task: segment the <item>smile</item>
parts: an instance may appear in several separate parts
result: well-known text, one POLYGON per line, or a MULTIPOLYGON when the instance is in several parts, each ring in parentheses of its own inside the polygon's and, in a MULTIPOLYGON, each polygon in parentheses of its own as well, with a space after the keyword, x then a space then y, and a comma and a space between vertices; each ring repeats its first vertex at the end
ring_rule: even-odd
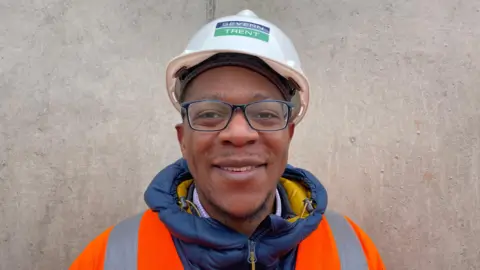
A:
POLYGON ((236 167, 219 167, 220 169, 231 172, 248 172, 253 170, 263 165, 258 165, 260 166, 254 166, 236 167))
POLYGON ((249 165, 243 166, 239 165, 231 166, 233 165, 227 166, 213 166, 214 170, 223 180, 237 182, 237 183, 244 182, 255 181, 256 178, 265 172, 266 163, 259 165, 249 165))

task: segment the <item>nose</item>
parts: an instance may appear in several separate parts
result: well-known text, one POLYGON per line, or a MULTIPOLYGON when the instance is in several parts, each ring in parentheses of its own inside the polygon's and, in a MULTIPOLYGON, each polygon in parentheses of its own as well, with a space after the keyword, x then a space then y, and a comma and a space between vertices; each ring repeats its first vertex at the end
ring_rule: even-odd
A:
POLYGON ((257 131, 251 128, 246 119, 244 115, 241 111, 235 111, 230 122, 226 128, 219 133, 219 137, 223 144, 229 144, 238 147, 244 146, 250 144, 254 144, 258 139, 259 135, 257 131))

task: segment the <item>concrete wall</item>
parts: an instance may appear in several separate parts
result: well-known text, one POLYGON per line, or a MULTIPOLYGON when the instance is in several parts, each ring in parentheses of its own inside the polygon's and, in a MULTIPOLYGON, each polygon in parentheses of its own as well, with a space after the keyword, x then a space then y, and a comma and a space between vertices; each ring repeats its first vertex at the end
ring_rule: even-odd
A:
MULTIPOLYGON (((330 206, 349 215, 365 229, 378 245, 388 269, 409 270, 480 269, 480 2, 476 0, 426 0, 412 1, 390 0, 341 1, 337 0, 257 1, 220 0, 216 5, 215 16, 230 14, 248 8, 281 26, 296 43, 312 83, 312 103, 305 121, 298 127, 291 155, 291 162, 309 169, 322 179, 330 193, 330 206)), ((108 226, 145 207, 142 197, 144 189, 156 172, 180 156, 173 127, 179 118, 167 100, 164 88, 164 68, 167 61, 181 50, 190 35, 213 14, 204 1, 152 0, 0 0, 0 270, 44 270, 65 269, 89 241, 108 226)))

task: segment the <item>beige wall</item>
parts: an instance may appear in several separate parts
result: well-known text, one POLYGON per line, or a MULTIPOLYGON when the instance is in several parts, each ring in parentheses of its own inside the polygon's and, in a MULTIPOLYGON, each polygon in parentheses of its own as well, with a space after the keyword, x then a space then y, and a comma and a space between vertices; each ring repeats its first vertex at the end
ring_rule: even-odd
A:
MULTIPOLYGON (((296 43, 312 83, 312 100, 309 114, 297 130, 291 153, 291 162, 313 171, 328 188, 331 207, 348 214, 364 228, 378 245, 388 268, 405 270, 480 269, 480 2, 475 0, 427 0, 409 1, 387 0, 343 1, 336 0, 262 1, 220 0, 216 7, 216 17, 248 8, 281 26, 296 43)), ((180 119, 167 100, 164 88, 164 68, 167 61, 181 50, 188 38, 208 17, 205 1, 143 0, 39 0, 35 1, 0 0, 0 270, 42 270, 65 269, 87 243, 108 226, 145 207, 142 192, 156 172, 180 156, 172 126, 180 119)))

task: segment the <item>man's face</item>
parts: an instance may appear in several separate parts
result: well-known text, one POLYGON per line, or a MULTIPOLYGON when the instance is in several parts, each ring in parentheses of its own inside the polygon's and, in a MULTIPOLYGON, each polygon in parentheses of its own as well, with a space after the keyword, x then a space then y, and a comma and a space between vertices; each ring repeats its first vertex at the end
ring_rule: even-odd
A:
MULTIPOLYGON (((177 133, 183 156, 187 161, 189 169, 193 176, 200 199, 216 211, 235 219, 241 219, 253 217, 273 201, 277 183, 284 170, 287 163, 289 147, 294 128, 293 124, 289 124, 286 129, 278 131, 261 132, 251 129, 240 109, 233 113, 231 121, 225 130, 214 132, 206 132, 191 130, 185 117, 183 123, 177 126, 177 133)), ((232 104, 244 104, 265 99, 283 100, 282 95, 275 85, 262 76, 250 70, 237 67, 221 67, 204 72, 191 82, 185 101, 208 99, 220 100, 232 104)))

